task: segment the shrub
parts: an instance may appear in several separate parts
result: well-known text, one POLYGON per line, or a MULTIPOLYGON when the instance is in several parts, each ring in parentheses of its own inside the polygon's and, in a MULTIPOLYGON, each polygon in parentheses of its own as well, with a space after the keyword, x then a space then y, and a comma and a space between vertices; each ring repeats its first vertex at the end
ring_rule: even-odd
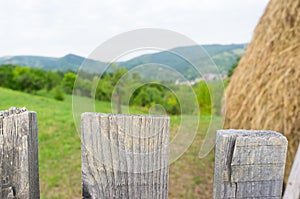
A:
POLYGON ((58 86, 54 88, 54 98, 59 101, 63 101, 64 99, 64 93, 61 87, 59 86, 58 86))

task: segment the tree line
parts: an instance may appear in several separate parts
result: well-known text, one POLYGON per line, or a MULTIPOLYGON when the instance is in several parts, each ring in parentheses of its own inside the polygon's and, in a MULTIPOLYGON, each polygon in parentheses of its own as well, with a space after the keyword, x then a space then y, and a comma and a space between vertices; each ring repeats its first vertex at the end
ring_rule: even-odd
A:
MULTIPOLYGON (((151 83, 139 86, 130 93, 126 91, 132 86, 136 86, 134 82, 138 82, 142 79, 138 73, 128 75, 128 71, 124 68, 119 68, 109 73, 105 73, 99 78, 97 74, 85 73, 81 73, 80 78, 77 78, 77 74, 73 71, 54 71, 20 66, 10 65, 2 65, 0 68, 0 86, 28 93, 53 97, 58 100, 64 100, 66 94, 69 95, 73 93, 74 83, 76 79, 76 89, 82 97, 93 97, 98 100, 105 101, 110 101, 115 99, 120 109, 121 105, 129 102, 129 106, 139 106, 149 108, 156 104, 162 105, 168 114, 191 114, 195 111, 191 105, 193 100, 184 96, 190 87, 185 85, 176 85, 171 82, 166 82, 154 81, 151 83), (182 95, 180 103, 178 97, 182 95), (92 88, 96 85, 95 89, 92 88)), ((212 103, 209 91, 208 86, 216 87, 213 82, 211 83, 200 82, 195 84, 192 88, 197 97, 196 102, 200 106, 201 114, 209 114, 220 111, 221 104, 217 103, 212 103)))

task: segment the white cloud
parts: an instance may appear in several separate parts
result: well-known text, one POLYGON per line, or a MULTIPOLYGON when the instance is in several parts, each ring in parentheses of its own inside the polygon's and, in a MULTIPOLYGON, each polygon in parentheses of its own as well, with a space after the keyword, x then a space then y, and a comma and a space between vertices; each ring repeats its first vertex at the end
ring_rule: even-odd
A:
POLYGON ((95 48, 106 40, 117 34, 139 28, 150 27, 170 29, 182 33, 200 43, 230 43, 249 42, 254 28, 263 12, 268 0, 262 0, 175 0, 171 1, 161 0, 147 0, 143 1, 133 0, 112 0, 108 1, 94 0, 66 0, 62 1, 56 0, 49 1, 41 0, 0 0, 0 25, 1 29, 0 34, 0 56, 22 54, 30 54, 54 56, 62 56, 67 53, 75 53, 86 56, 95 48))

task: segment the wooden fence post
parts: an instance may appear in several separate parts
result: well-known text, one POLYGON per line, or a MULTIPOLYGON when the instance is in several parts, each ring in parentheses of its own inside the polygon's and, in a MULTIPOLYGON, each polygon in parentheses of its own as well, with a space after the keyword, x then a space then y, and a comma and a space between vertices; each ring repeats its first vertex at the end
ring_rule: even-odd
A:
POLYGON ((21 199, 37 199, 40 197, 39 190, 38 157, 38 149, 37 126, 37 116, 35 112, 27 111, 25 108, 19 109, 13 107, 6 111, 0 111, 0 177, 1 175, 0 186, 1 199, 12 199, 16 198, 21 199))
POLYGON ((300 146, 299 144, 298 148, 291 171, 289 176, 288 181, 284 194, 283 199, 299 199, 300 195, 300 146))
POLYGON ((168 196, 168 186, 169 128, 169 118, 162 116, 136 115, 112 115, 92 113, 84 113, 82 116, 81 132, 82 136, 82 174, 83 198, 157 198, 166 199, 168 196))
POLYGON ((252 130, 248 131, 244 130, 221 130, 217 132, 215 162, 214 185, 214 191, 213 195, 215 199, 225 199, 230 198, 234 199, 241 198, 281 198, 287 147, 287 139, 282 135, 278 133, 270 131, 256 131, 252 130))

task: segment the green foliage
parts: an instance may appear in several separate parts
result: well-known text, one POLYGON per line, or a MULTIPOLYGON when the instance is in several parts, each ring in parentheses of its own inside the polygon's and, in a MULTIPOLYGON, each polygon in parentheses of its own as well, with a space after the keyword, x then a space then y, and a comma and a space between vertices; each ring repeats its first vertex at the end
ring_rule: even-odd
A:
POLYGON ((95 98, 99 100, 106 101, 110 101, 112 93, 113 87, 110 83, 109 78, 110 78, 109 75, 103 75, 105 76, 101 79, 94 77, 93 82, 94 82, 93 85, 97 84, 95 85, 97 86, 96 91, 95 98))
POLYGON ((231 65, 231 67, 228 72, 228 76, 229 78, 233 75, 234 71, 238 65, 241 58, 242 57, 238 57, 236 60, 236 62, 231 65))
POLYGON ((62 85, 64 89, 67 94, 71 94, 73 91, 74 83, 76 79, 76 74, 72 72, 67 72, 64 76, 62 80, 62 85))
POLYGON ((59 73, 50 71, 51 70, 48 70, 45 75, 46 81, 46 90, 49 91, 53 89, 54 88, 59 85, 61 77, 60 77, 59 73))
POLYGON ((46 72, 40 69, 36 69, 27 67, 23 67, 10 65, 2 65, 4 66, 0 66, 0 77, 1 79, 0 86, 30 93, 35 93, 40 90, 45 89, 49 91, 60 83, 60 78, 58 73, 49 71, 46 72))
POLYGON ((164 98, 165 99, 165 103, 164 105, 166 108, 167 112, 174 115, 176 114, 180 114, 180 106, 177 98, 171 91, 167 91, 164 98))
POLYGON ((205 82, 201 81, 202 82, 199 82, 195 88, 195 92, 197 93, 197 97, 198 103, 200 107, 200 110, 201 114, 205 115, 209 115, 213 113, 214 111, 212 102, 211 97, 207 84, 205 82))
POLYGON ((150 85, 152 84, 141 87, 137 91, 136 97, 133 100, 133 104, 140 105, 140 106, 149 107, 155 104, 161 104, 163 100, 163 93, 154 85, 156 84, 150 85))
POLYGON ((15 68, 15 66, 10 65, 7 65, 0 67, 0 85, 1 87, 12 88, 12 86, 16 83, 13 80, 13 71, 15 68))
POLYGON ((13 80, 15 84, 14 85, 15 89, 18 90, 24 91, 30 93, 32 93, 45 87, 46 83, 45 79, 45 73, 43 70, 39 69, 33 69, 26 67, 19 67, 17 66, 13 71, 13 80))
MULTIPOLYGON (((171 82, 163 82, 159 81, 141 86, 142 78, 138 73, 129 74, 125 68, 116 68, 113 73, 104 73, 100 78, 95 74, 89 73, 85 73, 78 78, 76 73, 71 71, 63 72, 47 71, 25 67, 8 65, 0 66, 0 77, 1 79, 0 86, 35 94, 53 98, 57 100, 64 100, 64 93, 69 94, 73 94, 74 84, 76 80, 76 93, 81 96, 92 98, 102 101, 112 101, 116 104, 119 114, 122 111, 121 106, 126 104, 128 99, 131 106, 140 106, 149 109, 159 104, 165 109, 166 113, 174 115, 183 114, 195 114, 195 106, 197 102, 201 109, 201 114, 208 115, 216 112, 219 113, 222 105, 214 99, 212 100, 207 86, 210 86, 211 89, 219 89, 222 88, 212 82, 207 85, 202 81, 194 86, 192 90, 188 85, 176 85, 171 82), (196 93, 195 99, 192 98, 191 91, 196 93), (132 93, 133 88, 134 92, 132 93)), ((220 101, 223 94, 220 89, 220 95, 215 97, 220 101)))
POLYGON ((58 86, 54 88, 54 92, 55 92, 54 98, 59 101, 63 101, 64 99, 64 94, 62 88, 59 86, 58 86))
MULTIPOLYGON (((77 82, 76 86, 77 90, 77 94, 81 95, 82 96, 91 97, 91 94, 92 82, 87 79, 79 78, 77 78, 77 82), (79 92, 81 93, 78 93, 79 92)), ((70 83, 70 87, 67 88, 67 90, 72 89, 70 93, 67 94, 72 94, 73 89, 74 85, 74 82, 72 86, 71 82, 74 80, 71 80, 70 83)), ((75 77, 76 79, 76 74, 75 77)))
POLYGON ((177 98, 173 92, 168 88, 159 84, 160 83, 151 83, 142 86, 137 89, 133 94, 130 99, 130 105, 140 106, 148 108, 150 108, 155 105, 158 104, 162 105, 165 109, 167 113, 172 114, 180 114, 180 106, 177 98))

